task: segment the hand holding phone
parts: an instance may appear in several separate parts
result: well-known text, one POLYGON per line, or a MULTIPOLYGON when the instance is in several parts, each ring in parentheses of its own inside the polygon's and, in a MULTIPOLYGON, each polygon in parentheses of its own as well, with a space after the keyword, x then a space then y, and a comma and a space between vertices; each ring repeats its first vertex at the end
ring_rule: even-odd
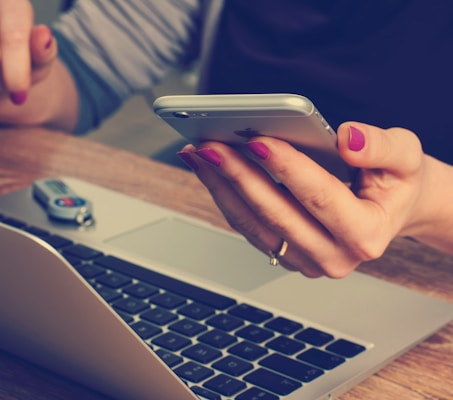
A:
POLYGON ((292 94, 241 94, 237 95, 196 95, 164 96, 155 100, 153 107, 156 114, 190 142, 196 145, 207 140, 220 141, 235 146, 244 143, 254 136, 270 136, 285 140, 309 156, 338 178, 349 183, 351 179, 352 168, 343 161, 337 150, 337 138, 335 132, 308 98, 292 94))

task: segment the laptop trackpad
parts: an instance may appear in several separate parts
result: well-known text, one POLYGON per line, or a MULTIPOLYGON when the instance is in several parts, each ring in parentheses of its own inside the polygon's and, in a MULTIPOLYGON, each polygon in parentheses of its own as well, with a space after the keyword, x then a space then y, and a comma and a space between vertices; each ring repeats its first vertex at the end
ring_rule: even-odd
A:
POLYGON ((181 219, 174 218, 161 220, 106 240, 106 243, 153 261, 157 261, 166 265, 171 269, 179 270, 199 276, 242 291, 249 291, 280 277, 287 273, 283 268, 273 268, 268 265, 268 257, 262 254, 245 241, 227 234, 201 226, 192 223, 181 219))

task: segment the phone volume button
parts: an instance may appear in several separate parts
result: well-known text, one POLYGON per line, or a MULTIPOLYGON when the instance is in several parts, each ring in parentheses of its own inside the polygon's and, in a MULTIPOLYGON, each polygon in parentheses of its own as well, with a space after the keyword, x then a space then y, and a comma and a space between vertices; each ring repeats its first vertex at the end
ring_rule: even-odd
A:
POLYGON ((326 126, 325 127, 326 130, 331 136, 336 135, 333 129, 328 125, 326 126))

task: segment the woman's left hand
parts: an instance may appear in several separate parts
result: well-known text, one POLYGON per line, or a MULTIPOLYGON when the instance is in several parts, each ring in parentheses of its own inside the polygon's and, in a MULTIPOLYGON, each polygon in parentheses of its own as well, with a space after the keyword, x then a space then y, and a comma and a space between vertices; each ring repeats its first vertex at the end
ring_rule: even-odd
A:
POLYGON ((338 147, 341 155, 347 163, 360 169, 355 182, 350 188, 302 153, 283 141, 268 137, 256 137, 245 145, 256 161, 251 160, 229 146, 216 142, 205 142, 198 149, 188 144, 179 155, 194 169, 199 178, 209 191, 230 225, 256 247, 266 254, 277 253, 284 239, 288 244, 288 249, 278 262, 288 269, 298 271, 309 277, 327 276, 337 278, 345 276, 363 262, 380 257, 395 236, 410 233, 411 227, 417 225, 420 212, 423 208, 423 188, 425 184, 425 157, 418 139, 414 133, 398 128, 386 130, 355 122, 342 125, 338 131, 338 147), (276 178, 282 185, 271 178, 268 172, 276 178))

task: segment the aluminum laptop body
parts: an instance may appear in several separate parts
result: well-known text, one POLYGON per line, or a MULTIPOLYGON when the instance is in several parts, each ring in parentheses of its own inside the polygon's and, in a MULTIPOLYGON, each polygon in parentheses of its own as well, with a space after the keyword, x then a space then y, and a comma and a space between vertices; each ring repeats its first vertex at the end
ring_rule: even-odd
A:
MULTIPOLYGON (((93 204, 96 222, 93 227, 81 228, 51 221, 28 188, 0 197, 0 213, 4 218, 18 219, 37 229, 42 229, 154 271, 270 312, 332 334, 363 346, 365 351, 279 399, 331 399, 343 393, 448 323, 453 317, 453 305, 387 282, 356 272, 341 280, 322 279, 312 280, 291 272, 269 266, 268 257, 260 253, 239 236, 175 212, 72 178, 64 178, 76 192, 90 199, 93 204)), ((65 258, 45 241, 10 225, 0 223, 0 347, 5 350, 79 382, 113 398, 130 400, 169 399, 187 400, 198 398, 185 382, 155 354, 155 347, 145 342, 68 262, 65 258)))

